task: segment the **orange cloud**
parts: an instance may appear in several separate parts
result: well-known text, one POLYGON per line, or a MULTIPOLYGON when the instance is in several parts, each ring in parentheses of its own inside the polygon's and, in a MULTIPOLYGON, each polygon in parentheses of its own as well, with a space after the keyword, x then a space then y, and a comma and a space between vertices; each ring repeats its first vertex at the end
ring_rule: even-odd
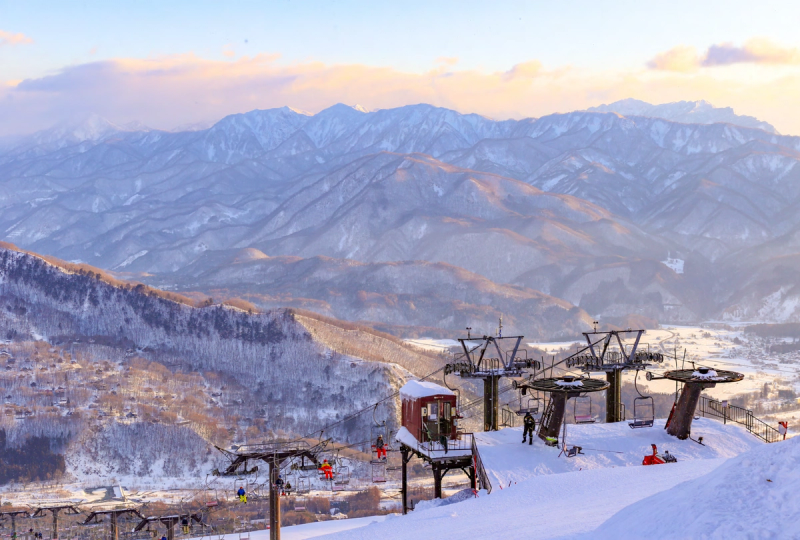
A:
POLYGON ((702 62, 704 66, 728 65, 738 63, 785 64, 800 64, 800 49, 783 47, 765 38, 755 38, 750 40, 742 47, 737 47, 729 43, 711 46, 702 62))
POLYGON ((231 58, 235 57, 236 54, 232 47, 233 46, 229 44, 224 46, 222 52, 223 56, 228 57, 226 58, 231 58))
POLYGON ((700 64, 700 59, 695 48, 690 46, 677 46, 668 51, 658 54, 646 64, 651 69, 678 72, 690 72, 697 71, 700 64))
POLYGON ((1 30, 0 31, 0 46, 11 45, 28 44, 34 42, 31 38, 27 36, 22 33, 13 33, 1 30))
MULTIPOLYGON (((287 105, 314 113, 336 103, 358 103, 371 110, 423 102, 500 119, 530 117, 584 109, 594 105, 631 97, 655 103, 705 99, 719 106, 733 106, 737 113, 752 115, 768 121, 783 133, 800 133, 800 109, 795 106, 796 95, 800 94, 800 73, 782 73, 780 77, 753 77, 749 71, 737 78, 726 70, 724 78, 714 75, 715 70, 701 69, 696 72, 655 70, 621 71, 594 71, 568 67, 549 69, 534 61, 519 64, 504 72, 448 69, 440 65, 423 73, 402 72, 392 68, 352 64, 332 65, 315 62, 284 64, 278 54, 214 61, 187 55, 148 59, 120 59, 72 66, 50 76, 25 80, 12 86, 0 86, 0 135, 48 127, 68 113, 94 112, 120 123, 138 120, 155 127, 168 129, 181 124, 214 121, 228 114, 287 105)), ((765 69, 740 66, 740 70, 765 69)))
POLYGON ((696 71, 702 67, 724 66, 738 64, 794 65, 800 64, 800 49, 795 48, 783 47, 765 38, 756 38, 749 40, 742 48, 729 43, 716 44, 709 47, 704 55, 700 56, 694 47, 681 45, 657 55, 647 63, 648 69, 687 73, 696 71))

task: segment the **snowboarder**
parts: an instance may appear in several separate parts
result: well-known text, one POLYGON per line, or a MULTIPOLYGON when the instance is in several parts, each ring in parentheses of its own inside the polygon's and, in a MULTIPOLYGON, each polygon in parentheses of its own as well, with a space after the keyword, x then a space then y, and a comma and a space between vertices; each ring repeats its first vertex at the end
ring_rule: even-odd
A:
POLYGON ((184 536, 189 534, 189 522, 187 518, 182 518, 181 523, 184 536))
POLYGON ((386 459, 386 453, 385 444, 383 438, 380 433, 377 438, 375 446, 377 455, 377 459, 380 460, 382 456, 385 461, 386 459))
POLYGON ((240 502, 245 503, 247 503, 247 496, 243 486, 240 486, 239 490, 237 492, 240 502))
POLYGON ((448 440, 447 436, 443 433, 441 435, 440 433, 439 441, 441 445, 442 445, 444 449, 444 453, 447 454, 448 452, 448 440))
POLYGON ((320 469, 324 474, 326 480, 332 480, 333 476, 333 472, 331 464, 330 463, 329 464, 327 459, 325 459, 320 469))
POLYGON ((292 488, 291 483, 287 481, 284 487, 284 490, 286 495, 290 495, 292 490, 292 488))
POLYGON ((534 417, 528 411, 524 417, 523 421, 524 423, 524 427, 522 443, 524 444, 528 435, 529 435, 529 445, 532 445, 533 438, 536 427, 536 423, 534 417))

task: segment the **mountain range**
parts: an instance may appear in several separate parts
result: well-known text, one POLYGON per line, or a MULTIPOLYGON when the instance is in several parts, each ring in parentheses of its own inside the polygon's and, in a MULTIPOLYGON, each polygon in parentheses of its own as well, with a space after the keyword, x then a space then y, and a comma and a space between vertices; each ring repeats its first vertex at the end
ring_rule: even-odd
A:
POLYGON ((513 330, 536 338, 576 333, 595 318, 622 323, 633 314, 667 322, 725 319, 799 320, 800 289, 793 269, 800 250, 800 190, 795 166, 800 156, 800 138, 777 134, 770 125, 702 102, 653 105, 628 100, 590 110, 527 119, 498 121, 423 104, 370 112, 339 104, 311 116, 286 107, 229 116, 207 129, 169 132, 116 124, 97 118, 5 142, 0 152, 0 228, 7 240, 34 251, 98 266, 166 289, 245 297, 259 307, 300 306, 339 318, 377 322, 402 334, 404 326, 452 332, 469 325, 489 333, 501 312, 513 330))

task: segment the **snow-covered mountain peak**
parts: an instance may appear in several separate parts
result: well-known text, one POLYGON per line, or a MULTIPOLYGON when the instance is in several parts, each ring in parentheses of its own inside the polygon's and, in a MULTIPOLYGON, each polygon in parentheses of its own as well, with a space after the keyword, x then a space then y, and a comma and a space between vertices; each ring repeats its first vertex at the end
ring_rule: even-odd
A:
POLYGON ((681 101, 656 105, 632 98, 628 98, 609 104, 605 104, 587 109, 590 112, 613 112, 626 116, 641 116, 659 118, 676 122, 702 124, 727 123, 750 128, 755 128, 777 134, 777 130, 770 124, 750 116, 737 115, 731 107, 717 107, 705 100, 693 101, 681 101))

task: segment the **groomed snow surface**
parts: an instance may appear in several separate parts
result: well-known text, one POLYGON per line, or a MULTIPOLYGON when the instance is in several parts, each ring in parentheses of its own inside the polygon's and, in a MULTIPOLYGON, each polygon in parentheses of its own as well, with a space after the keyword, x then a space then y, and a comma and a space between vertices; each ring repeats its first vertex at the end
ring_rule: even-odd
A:
POLYGON ((407 540, 423 535, 427 538, 578 539, 618 540, 632 538, 669 539, 800 538, 800 437, 767 446, 738 426, 701 418, 693 422, 692 437, 703 437, 704 447, 690 440, 680 441, 665 434, 662 419, 652 428, 631 430, 626 423, 568 426, 567 444, 583 446, 585 454, 568 460, 536 439, 533 445, 521 444, 521 428, 511 428, 478 435, 481 455, 492 479, 493 492, 451 504, 447 500, 423 504, 407 516, 389 516, 383 520, 360 520, 347 530, 326 528, 343 526, 343 522, 313 524, 284 528, 286 538, 305 538, 407 540), (667 449, 679 459, 678 463, 644 467, 640 462, 656 443, 661 454, 667 449))

